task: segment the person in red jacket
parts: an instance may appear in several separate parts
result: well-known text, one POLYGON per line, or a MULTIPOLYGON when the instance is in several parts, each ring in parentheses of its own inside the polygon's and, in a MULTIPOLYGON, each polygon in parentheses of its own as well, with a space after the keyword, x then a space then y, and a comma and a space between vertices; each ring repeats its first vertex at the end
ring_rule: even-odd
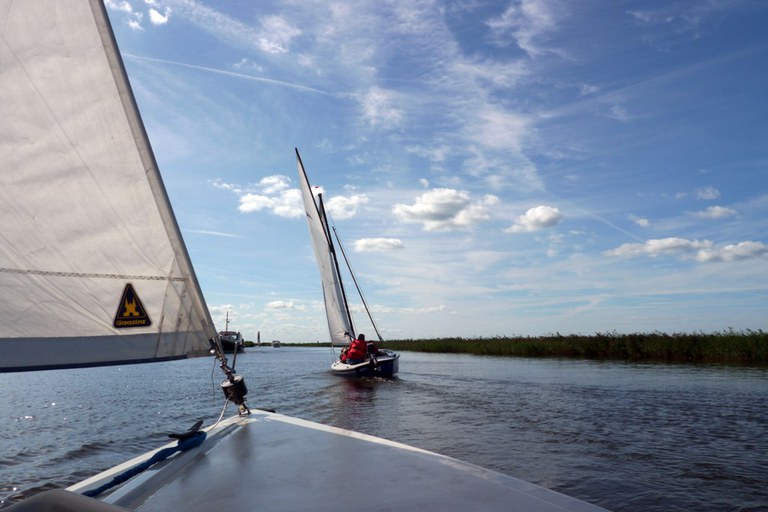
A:
POLYGON ((367 353, 367 347, 364 334, 360 334, 357 339, 352 340, 349 346, 342 352, 341 361, 349 364, 357 364, 364 361, 367 353))

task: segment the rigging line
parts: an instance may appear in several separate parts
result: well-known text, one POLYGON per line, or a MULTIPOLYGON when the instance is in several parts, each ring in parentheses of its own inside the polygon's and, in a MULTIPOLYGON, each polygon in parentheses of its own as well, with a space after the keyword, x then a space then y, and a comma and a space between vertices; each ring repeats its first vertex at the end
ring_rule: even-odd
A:
POLYGON ((335 227, 336 226, 332 226, 333 232, 345 261, 350 274, 366 311, 373 327, 380 342, 384 341, 373 318, 370 310, 359 285, 354 272, 348 259, 342 243, 335 227))
POLYGON ((208 430, 213 430, 221 421, 224 416, 225 413, 229 402, 229 399, 225 399, 223 408, 219 417, 217 420, 208 430))
POLYGON ((170 281, 175 281, 182 282, 188 279, 182 276, 160 276, 138 275, 115 274, 99 273, 66 272, 58 271, 49 271, 26 269, 17 269, 0 267, 0 273, 5 273, 31 275, 62 277, 79 277, 98 278, 128 280, 147 280, 170 281))

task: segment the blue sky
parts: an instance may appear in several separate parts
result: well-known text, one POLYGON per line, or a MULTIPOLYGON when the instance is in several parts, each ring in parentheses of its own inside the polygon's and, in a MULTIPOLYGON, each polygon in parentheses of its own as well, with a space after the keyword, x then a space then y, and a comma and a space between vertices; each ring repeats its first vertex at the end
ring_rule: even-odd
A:
MULTIPOLYGON (((768 328, 768 33, 768 3, 758 0, 733 0, 311 1, 107 1, 108 10, 142 116, 206 299, 219 329, 228 310, 232 327, 252 340, 328 341, 320 284, 298 191, 294 146, 299 148, 312 184, 320 187, 384 339, 619 332, 701 332, 768 328)), ((371 332, 362 315, 355 316, 359 332, 371 332)))

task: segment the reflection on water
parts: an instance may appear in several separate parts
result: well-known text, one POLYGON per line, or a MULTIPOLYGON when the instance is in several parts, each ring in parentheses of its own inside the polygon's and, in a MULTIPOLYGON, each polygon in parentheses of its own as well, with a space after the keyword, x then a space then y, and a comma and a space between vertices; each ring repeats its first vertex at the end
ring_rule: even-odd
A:
MULTIPOLYGON (((768 510, 768 384, 768 370, 481 357, 402 353, 400 375, 393 379, 346 379, 329 374, 329 349, 287 348, 256 348, 238 356, 238 371, 247 377, 250 405, 395 440, 476 463, 580 498, 614 510, 666 511, 671 510, 768 510)), ((0 388, 6 400, 0 405, 4 436, 0 444, 0 498, 48 485, 66 485, 164 442, 165 432, 185 429, 204 415, 208 424, 219 415, 221 404, 220 377, 209 358, 175 363, 0 376, 0 388)))

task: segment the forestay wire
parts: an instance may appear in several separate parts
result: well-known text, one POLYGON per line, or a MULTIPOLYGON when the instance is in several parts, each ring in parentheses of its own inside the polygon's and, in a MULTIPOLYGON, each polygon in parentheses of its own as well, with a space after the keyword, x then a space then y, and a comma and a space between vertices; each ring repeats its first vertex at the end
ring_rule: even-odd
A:
POLYGON ((348 259, 342 243, 335 227, 335 225, 332 225, 333 232, 345 261, 350 274, 369 318, 376 334, 380 342, 384 341, 373 318, 364 296, 356 278, 356 276, 348 259))

